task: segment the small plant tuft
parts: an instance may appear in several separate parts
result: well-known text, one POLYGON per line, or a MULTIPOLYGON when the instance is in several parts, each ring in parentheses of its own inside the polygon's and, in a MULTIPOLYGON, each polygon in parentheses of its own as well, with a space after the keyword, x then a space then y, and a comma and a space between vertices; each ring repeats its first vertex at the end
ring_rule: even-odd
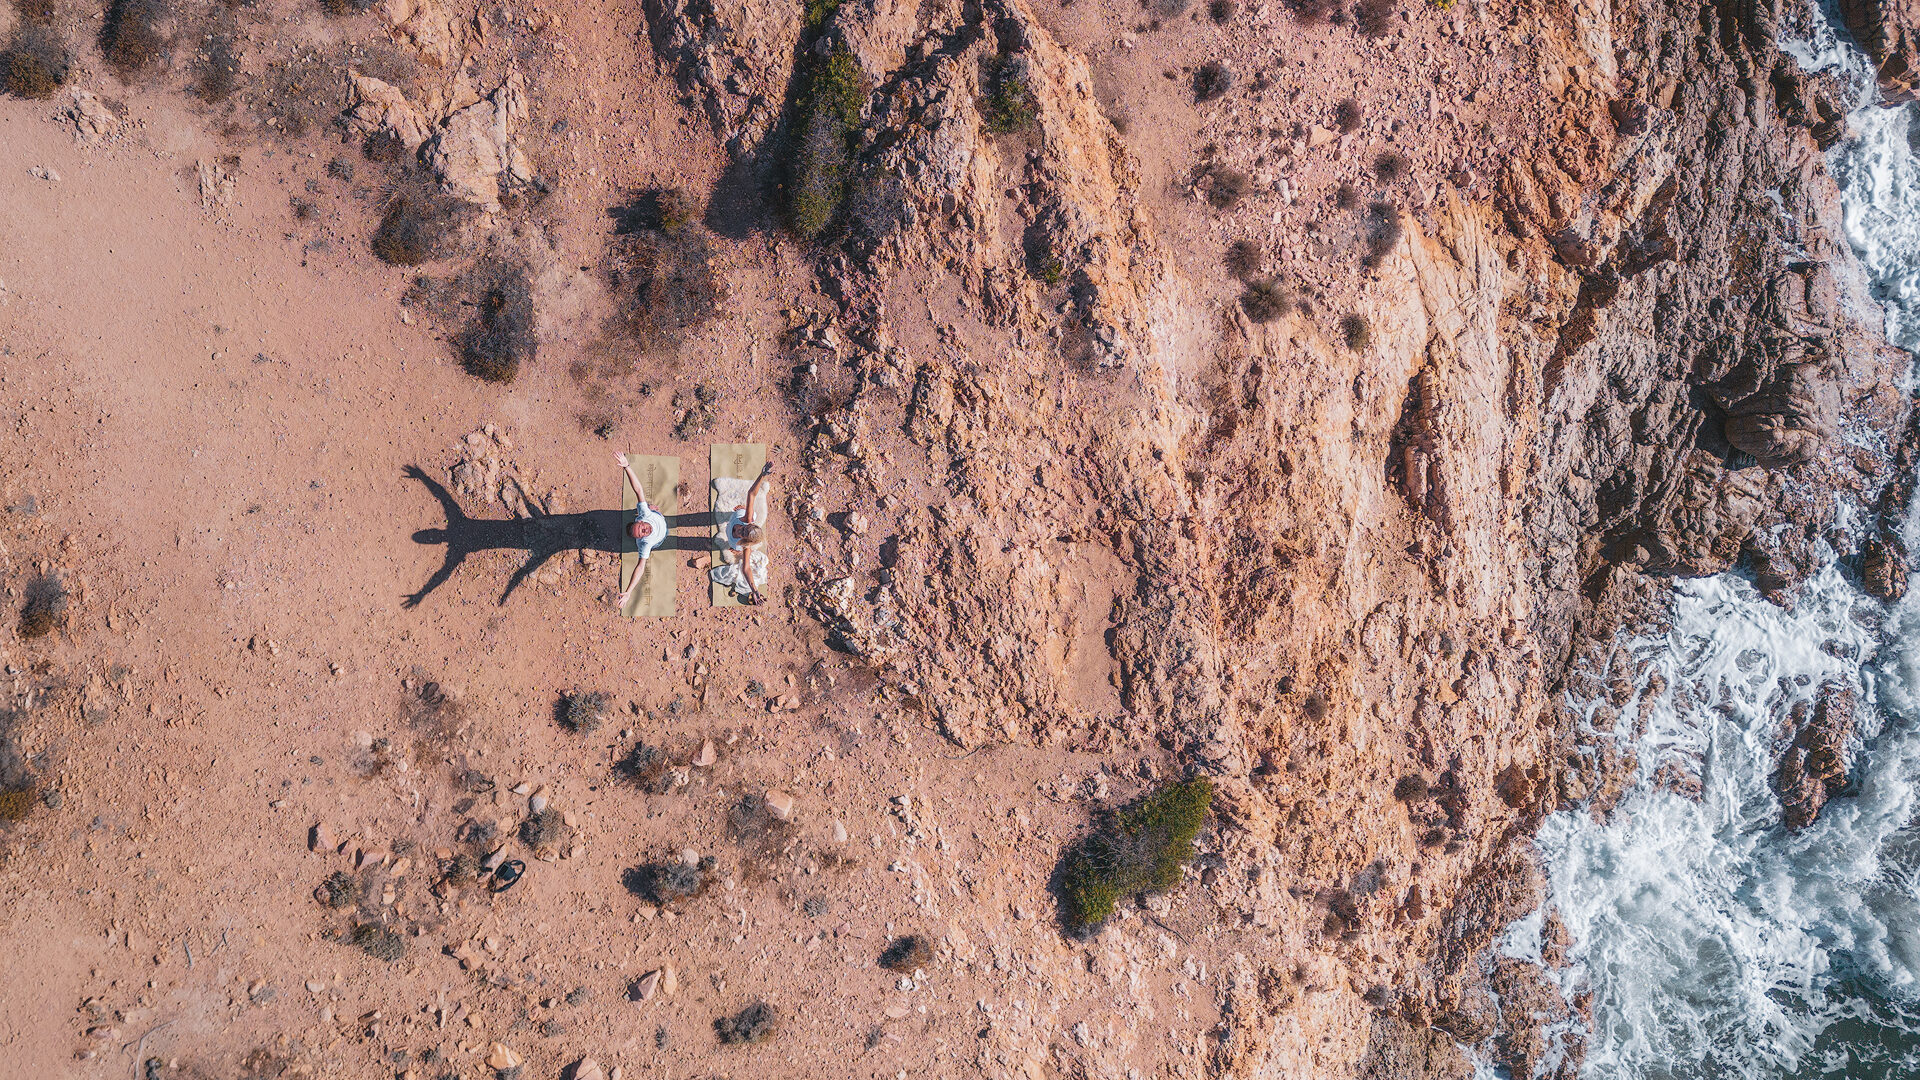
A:
POLYGON ((1420 774, 1409 774, 1396 781, 1393 791, 1393 796, 1396 800, 1404 802, 1414 802, 1426 799, 1430 793, 1430 783, 1420 774))
POLYGON ((1409 160, 1402 154, 1392 151, 1381 153, 1375 160, 1373 168, 1375 177, 1382 183, 1396 183, 1406 178, 1411 168, 1409 160))
POLYGON ((45 636, 66 622, 68 593, 57 575, 43 574, 31 580, 25 588, 25 600, 19 617, 18 634, 23 640, 45 636))
POLYGON ((1358 129, 1363 121, 1363 112, 1356 98, 1347 97, 1336 104, 1334 115, 1335 124, 1342 133, 1350 133, 1358 129))
POLYGON ((324 880, 318 891, 318 896, 327 907, 335 909, 344 909, 356 906, 361 899, 362 887, 358 878, 344 871, 336 871, 324 880))
POLYGON ((915 933, 894 938, 880 956, 879 963, 882 968, 898 972, 909 973, 918 968, 922 968, 931 963, 933 955, 931 947, 925 938, 915 933))
POLYGON ((1234 241, 1229 247, 1224 259, 1225 267, 1234 278, 1243 282, 1249 282, 1261 275, 1265 269, 1265 255, 1263 249, 1257 244, 1245 238, 1234 241))
POLYGON ((777 1033, 778 1019, 774 1008, 763 1001, 748 1006, 735 1015, 716 1019, 714 1025, 719 1040, 724 1044, 757 1044, 767 1042, 777 1033))
POLYGON ((1215 62, 1207 62, 1196 69, 1193 78, 1192 86, 1195 103, 1204 103, 1224 96, 1232 87, 1234 80, 1231 70, 1221 63, 1215 62))
POLYGON ((1308 25, 1316 25, 1333 20, 1340 9, 1339 0, 1292 0, 1289 4, 1297 20, 1308 25))
POLYGON ((1392 33, 1394 17, 1398 14, 1397 0, 1359 0, 1354 9, 1354 19, 1358 30, 1367 37, 1380 38, 1392 33))
POLYGON ((1336 209, 1346 211, 1356 208, 1359 204, 1360 195, 1358 189, 1349 183, 1341 183, 1335 191, 1333 201, 1336 209))
POLYGON ((1209 18, 1216 24, 1224 24, 1232 20, 1239 10, 1236 0, 1211 0, 1208 7, 1209 18))
POLYGON ((1243 171, 1218 163, 1213 163, 1205 167, 1200 177, 1200 185, 1208 204, 1218 210, 1230 210, 1244 198, 1251 188, 1251 178, 1243 171))
POLYGON ((1378 266, 1396 247, 1403 234, 1403 229, 1397 209, 1391 204, 1383 201, 1375 201, 1368 206, 1365 234, 1366 255, 1363 260, 1363 266, 1370 268, 1378 266))
POLYGON ((351 943, 376 959, 392 963, 402 959, 406 956, 406 942, 404 938, 388 928, 372 923, 365 923, 355 926, 350 936, 351 943))
POLYGON ((1340 324, 1343 339, 1348 349, 1356 352, 1365 350, 1371 343, 1372 333, 1369 321, 1362 314, 1350 313, 1343 317, 1340 324))
POLYGON ((1071 929, 1084 932, 1096 928, 1110 916, 1121 899, 1132 894, 1163 891, 1178 883, 1212 802, 1212 782, 1203 776, 1175 783, 1116 813, 1068 854, 1061 868, 1060 883, 1064 920, 1071 929))
POLYGON ((1270 278, 1248 282, 1240 298, 1240 304, 1249 319, 1257 323, 1267 323, 1284 316, 1292 307, 1292 297, 1284 286, 1270 278))
POLYGON ((561 696, 556 708, 556 718, 562 727, 576 734, 590 734, 600 729, 608 718, 611 700, 607 693, 599 691, 574 691, 561 696))
POLYGON ((1016 133, 1030 128, 1037 122, 1037 108, 1029 80, 1027 64, 1023 56, 993 56, 984 61, 982 67, 983 94, 979 104, 985 128, 991 133, 999 135, 1016 133))

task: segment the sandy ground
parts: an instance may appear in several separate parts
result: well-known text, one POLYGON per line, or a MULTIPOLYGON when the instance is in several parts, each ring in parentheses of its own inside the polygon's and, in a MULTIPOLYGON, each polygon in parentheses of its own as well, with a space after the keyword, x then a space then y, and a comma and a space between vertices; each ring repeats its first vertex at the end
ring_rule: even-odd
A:
MULTIPOLYGON (((568 357, 606 356, 587 318, 549 327, 542 361, 504 391, 464 375, 427 325, 400 320, 408 276, 363 254, 367 207, 339 195, 321 226, 293 221, 287 204, 324 158, 268 141, 241 148, 231 206, 203 208, 194 163, 235 151, 174 97, 128 93, 134 133, 106 147, 80 143, 50 105, 0 100, 0 316, 5 576, 10 606, 43 570, 72 591, 66 624, 51 637, 3 644, 18 734, 46 802, 0 840, 0 942, 14 976, 0 995, 0 1051, 20 1075, 122 1076, 152 1058, 180 1076, 478 1076, 491 1043, 507 1043, 542 1077, 589 1053, 634 1075, 823 1075, 957 1075, 1009 1002, 950 963, 956 955, 1017 975, 1025 958, 1070 959, 1044 888, 1054 849, 1086 821, 1083 808, 1036 795, 1036 785, 1076 784, 1102 767, 1091 755, 998 747, 962 756, 824 647, 818 627, 779 602, 762 611, 708 609, 700 572, 681 570, 678 619, 627 623, 613 617, 611 562, 564 553, 500 603, 524 551, 480 553, 414 609, 403 604, 440 566, 442 548, 413 538, 446 522, 409 465, 445 482, 468 434, 495 424, 521 477, 574 512, 618 505, 609 449, 677 453, 700 506, 707 441, 673 442, 668 397, 694 371, 726 388, 712 441, 764 441, 785 470, 794 448, 776 386, 782 362, 749 344, 779 317, 748 306, 678 363, 642 360, 631 379, 659 385, 650 398, 569 375, 568 357), (509 841, 531 869, 512 891, 441 900, 428 892, 467 822, 511 829, 529 810, 524 784, 578 824, 553 862, 509 841), (387 964, 337 939, 361 919, 316 903, 315 886, 361 861, 368 888, 394 897, 368 909, 405 936, 406 957, 387 964), (718 857, 717 883, 676 919, 622 887, 625 870, 687 849, 718 857), (712 1021, 759 999, 781 1011, 782 1035, 762 1047, 719 1046, 712 1021), (664 749, 686 782, 664 795, 619 782, 611 766, 639 742, 664 749), (555 724, 556 697, 573 688, 608 691, 615 716, 589 737, 555 724), (882 970, 875 960, 894 934, 927 933, 939 952, 922 977, 882 970), (792 793, 790 823, 739 809, 770 789, 792 793), (670 965, 679 991, 632 1002, 634 980, 670 965), (617 433, 600 440, 579 419, 618 408, 617 433), (420 685, 447 687, 455 704, 423 709, 420 685), (770 713, 749 682, 796 705, 770 713), (343 850, 308 851, 316 824, 343 850), (710 738, 716 762, 688 768, 710 738)), ((610 196, 648 168, 566 191, 555 245, 577 247, 586 268, 610 196)), ((1207 1021, 1175 967, 1158 977, 1172 1014, 1207 1021)), ((1139 1032, 1144 1057, 1179 1056, 1164 1034, 1139 1032)), ((740 263, 768 258, 751 240, 725 252, 740 263)), ((572 285, 593 306, 591 273, 572 285)))

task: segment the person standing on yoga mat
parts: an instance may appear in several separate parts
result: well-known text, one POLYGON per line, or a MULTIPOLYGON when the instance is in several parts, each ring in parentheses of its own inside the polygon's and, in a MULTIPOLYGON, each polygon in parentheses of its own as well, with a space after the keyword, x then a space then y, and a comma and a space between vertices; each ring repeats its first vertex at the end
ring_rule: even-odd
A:
POLYGON ((625 453, 616 452, 617 462, 634 490, 637 500, 636 519, 626 526, 627 536, 635 541, 638 554, 638 562, 627 588, 619 597, 616 604, 617 610, 623 610, 642 579, 650 553, 668 536, 668 527, 664 516, 647 502, 642 484, 629 465, 625 453))
POLYGON ((758 605, 764 600, 753 580, 751 569, 751 558, 765 537, 763 521, 767 515, 767 496, 773 464, 764 464, 762 472, 748 491, 744 506, 734 509, 726 520, 722 522, 717 540, 721 552, 738 551, 741 579, 746 582, 749 592, 745 602, 758 605))

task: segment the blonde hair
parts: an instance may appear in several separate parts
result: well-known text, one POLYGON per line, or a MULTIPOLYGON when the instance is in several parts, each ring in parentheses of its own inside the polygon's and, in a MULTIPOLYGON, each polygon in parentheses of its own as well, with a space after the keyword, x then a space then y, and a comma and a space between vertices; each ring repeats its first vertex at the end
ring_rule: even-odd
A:
POLYGON ((745 523, 738 528, 737 534, 742 543, 758 543, 764 539, 764 529, 757 523, 745 523))

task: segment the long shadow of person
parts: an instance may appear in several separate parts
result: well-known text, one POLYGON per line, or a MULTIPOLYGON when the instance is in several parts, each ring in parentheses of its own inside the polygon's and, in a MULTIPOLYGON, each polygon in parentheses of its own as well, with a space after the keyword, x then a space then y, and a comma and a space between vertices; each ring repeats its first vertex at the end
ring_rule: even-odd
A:
MULTIPOLYGON (((467 516, 448 491, 418 466, 407 466, 404 475, 421 483, 441 506, 447 526, 416 531, 411 538, 421 545, 446 545, 444 563, 419 590, 402 601, 406 608, 418 607, 427 595, 448 581, 468 555, 487 550, 506 549, 528 551, 527 560, 511 576, 497 603, 503 605, 514 590, 551 558, 563 552, 581 550, 619 553, 622 549, 624 526, 631 514, 620 510, 599 510, 568 514, 538 514, 526 518, 480 519, 467 516)), ((707 537, 669 536, 655 551, 706 550, 712 545, 707 537)), ((697 525, 712 520, 707 514, 676 515, 671 526, 697 525)))

